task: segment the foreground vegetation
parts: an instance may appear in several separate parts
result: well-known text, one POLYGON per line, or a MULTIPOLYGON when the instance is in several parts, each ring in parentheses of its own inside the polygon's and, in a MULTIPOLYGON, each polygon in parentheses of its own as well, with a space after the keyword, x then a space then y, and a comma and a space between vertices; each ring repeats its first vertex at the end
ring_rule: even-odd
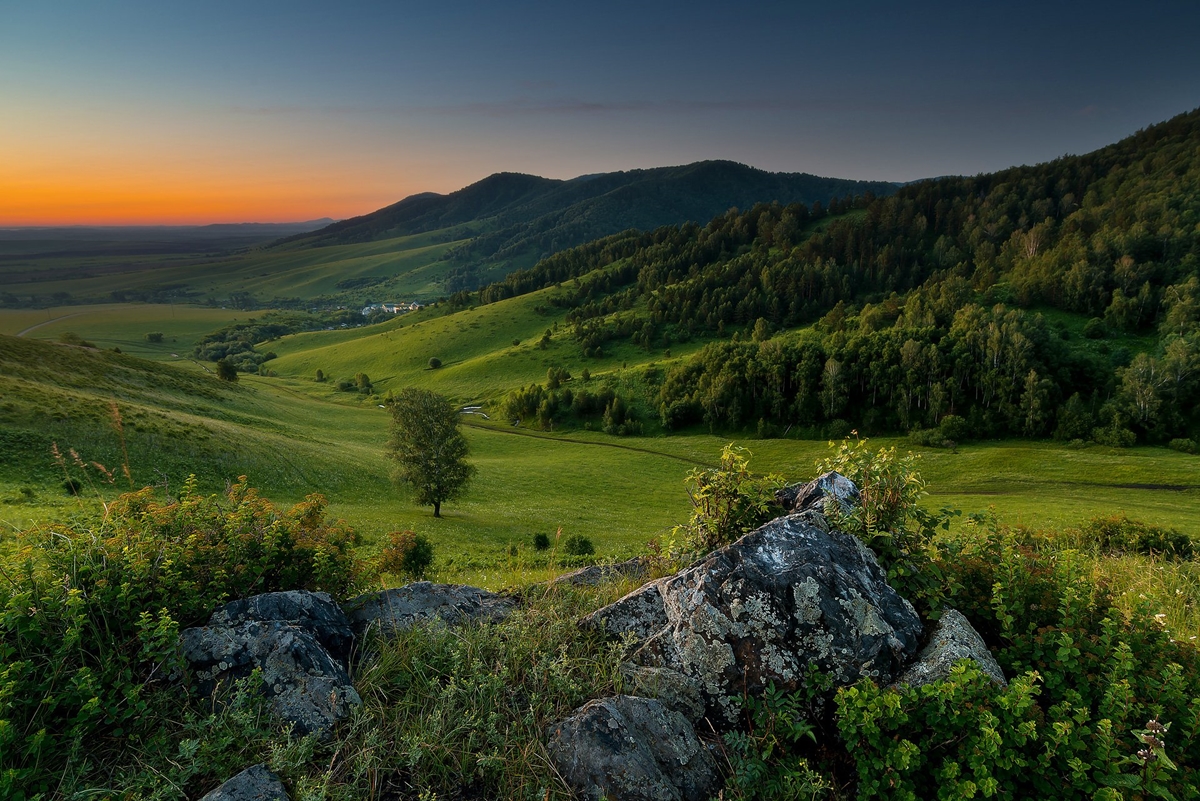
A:
MULTIPOLYGON (((378 582, 383 553, 353 550, 354 532, 325 518, 323 499, 313 497, 291 509, 276 508, 242 482, 221 496, 206 495, 190 482, 169 498, 148 489, 124 496, 90 520, 26 530, 3 560, 4 604, 0 625, 0 792, 11 798, 70 798, 89 793, 158 798, 191 797, 255 761, 265 761, 286 779, 296 798, 460 797, 568 798, 542 747, 545 727, 589 698, 621 691, 624 644, 603 642, 573 625, 577 616, 617 598, 630 586, 618 583, 587 588, 515 585, 521 610, 505 623, 460 629, 418 628, 388 643, 368 642, 357 657, 356 686, 365 704, 325 742, 280 730, 257 695, 254 676, 213 704, 194 695, 174 647, 179 628, 202 622, 214 606, 234 596, 293 587, 326 590, 341 598, 378 582)), ((983 514, 950 531, 914 504, 923 484, 911 461, 848 442, 827 461, 863 482, 866 514, 838 521, 876 547, 889 574, 931 616, 944 604, 963 610, 991 646, 1012 683, 1001 690, 969 666, 938 685, 896 692, 863 682, 830 698, 819 675, 796 697, 773 694, 750 706, 744 730, 722 740, 729 798, 933 798, 1194 798, 1200 757, 1200 685, 1195 638, 1200 631, 1194 545, 1187 535, 1121 518, 1100 519, 1078 530, 1012 529, 983 514), (1154 573, 1153 587, 1129 583, 1137 573, 1154 573)), ((697 520, 738 499, 759 483, 733 453, 718 472, 692 474, 692 490, 722 475, 717 505, 697 503, 697 520)), ((758 499, 728 521, 714 542, 736 536, 772 512, 758 499)), ((660 549, 658 570, 674 569, 668 548, 660 549)), ((546 567, 562 564, 552 551, 546 567)))

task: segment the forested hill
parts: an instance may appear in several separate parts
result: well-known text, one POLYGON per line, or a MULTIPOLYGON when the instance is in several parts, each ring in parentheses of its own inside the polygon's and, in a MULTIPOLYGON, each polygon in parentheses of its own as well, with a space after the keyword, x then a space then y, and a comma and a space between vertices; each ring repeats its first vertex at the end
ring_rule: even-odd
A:
POLYGON ((883 196, 896 190, 896 184, 824 178, 806 174, 772 173, 727 161, 706 161, 683 166, 598 174, 564 181, 512 173, 498 173, 449 195, 425 194, 413 196, 371 214, 339 222, 316 232, 285 241, 319 245, 364 242, 470 224, 482 235, 471 246, 472 256, 483 258, 532 250, 549 253, 630 228, 648 229, 694 220, 705 221, 733 206, 745 208, 762 201, 814 203, 868 192, 883 196))
POLYGON ((576 336, 591 352, 613 338, 629 338, 647 347, 664 347, 670 340, 754 330, 754 340, 713 346, 667 378, 660 397, 664 424, 809 424, 843 420, 877 429, 938 427, 947 415, 965 420, 972 435, 1018 434, 1160 439, 1193 433, 1196 420, 1200 301, 1200 111, 1192 111, 1090 154, 968 178, 947 178, 906 186, 893 196, 835 205, 832 216, 802 205, 760 205, 744 213, 725 213, 709 223, 618 235, 555 255, 480 291, 478 300, 488 302, 581 277, 561 291, 556 302, 570 308, 576 336), (771 340, 769 332, 821 321, 816 330, 771 340))

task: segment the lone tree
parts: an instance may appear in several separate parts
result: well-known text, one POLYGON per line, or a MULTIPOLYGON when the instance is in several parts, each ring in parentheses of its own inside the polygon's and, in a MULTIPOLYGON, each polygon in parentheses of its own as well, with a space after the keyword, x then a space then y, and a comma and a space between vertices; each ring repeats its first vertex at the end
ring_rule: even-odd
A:
POLYGON ((387 454, 398 463, 397 480, 413 487, 416 503, 423 505, 433 505, 435 517, 440 517, 440 503, 460 496, 476 469, 466 461, 468 446, 459 428, 458 412, 445 397, 426 390, 407 387, 391 399, 392 428, 387 454))
POLYGON ((216 375, 221 380, 235 383, 238 379, 238 372, 235 366, 223 358, 216 363, 216 375))

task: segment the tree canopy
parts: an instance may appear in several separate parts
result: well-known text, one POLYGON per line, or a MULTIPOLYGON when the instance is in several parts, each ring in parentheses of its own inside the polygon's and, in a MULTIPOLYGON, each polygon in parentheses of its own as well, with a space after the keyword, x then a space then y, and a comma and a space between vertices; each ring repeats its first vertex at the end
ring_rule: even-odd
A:
POLYGON ((433 505, 435 517, 439 517, 442 502, 461 496, 476 469, 467 461, 468 445, 459 428, 458 412, 447 398, 431 391, 407 387, 389 400, 392 417, 391 436, 388 445, 388 456, 397 462, 396 480, 413 488, 415 502, 421 505, 433 505))

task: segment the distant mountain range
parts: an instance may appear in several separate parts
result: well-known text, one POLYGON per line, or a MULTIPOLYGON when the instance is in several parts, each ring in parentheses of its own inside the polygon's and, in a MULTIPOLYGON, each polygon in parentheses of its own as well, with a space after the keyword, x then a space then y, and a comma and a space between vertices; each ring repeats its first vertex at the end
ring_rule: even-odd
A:
POLYGON ((312 246, 361 243, 463 226, 473 241, 454 255, 465 262, 514 259, 514 266, 604 236, 632 228, 647 230, 690 221, 705 222, 732 207, 746 209, 760 202, 821 204, 849 195, 891 195, 899 184, 826 178, 803 173, 772 173, 729 161, 705 161, 682 166, 594 174, 563 181, 516 173, 497 173, 448 195, 425 193, 411 196, 370 214, 337 222, 315 232, 290 237, 283 242, 312 246))

